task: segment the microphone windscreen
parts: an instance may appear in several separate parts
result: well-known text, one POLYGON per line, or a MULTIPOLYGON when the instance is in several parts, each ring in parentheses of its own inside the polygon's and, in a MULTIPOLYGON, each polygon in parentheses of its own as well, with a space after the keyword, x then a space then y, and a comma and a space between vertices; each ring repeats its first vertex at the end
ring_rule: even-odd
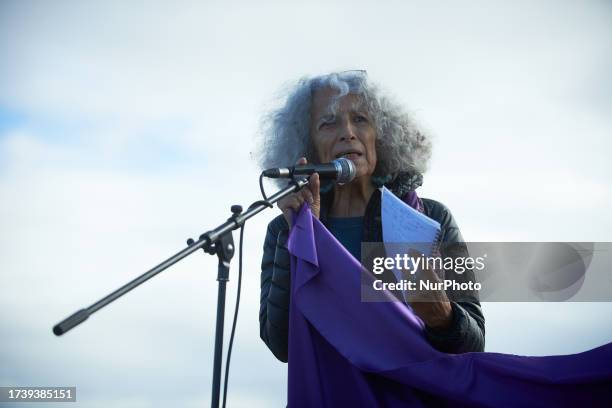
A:
POLYGON ((350 160, 345 158, 340 158, 333 161, 339 163, 341 170, 336 181, 340 184, 344 184, 348 183, 354 179, 356 174, 355 164, 350 160))

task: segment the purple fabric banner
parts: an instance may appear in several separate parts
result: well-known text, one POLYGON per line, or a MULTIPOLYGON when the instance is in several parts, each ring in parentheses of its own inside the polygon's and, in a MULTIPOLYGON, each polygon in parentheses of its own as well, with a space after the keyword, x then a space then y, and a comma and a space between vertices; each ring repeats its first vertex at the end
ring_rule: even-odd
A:
POLYGON ((291 296, 289 328, 288 406, 292 408, 303 407, 410 407, 433 406, 506 407, 605 407, 612 407, 612 343, 578 354, 561 356, 529 357, 495 353, 446 354, 433 349, 425 339, 423 323, 407 306, 398 302, 362 303, 360 285, 371 281, 371 277, 311 213, 305 204, 295 219, 288 245, 291 255, 291 296))

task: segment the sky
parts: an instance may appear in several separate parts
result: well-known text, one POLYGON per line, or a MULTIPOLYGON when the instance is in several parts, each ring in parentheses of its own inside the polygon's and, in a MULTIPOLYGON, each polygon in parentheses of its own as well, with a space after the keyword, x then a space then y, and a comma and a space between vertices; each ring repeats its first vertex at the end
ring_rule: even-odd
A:
MULTIPOLYGON (((451 209, 467 241, 612 241, 612 166, 609 156, 612 145, 612 6, 605 1, 430 2, 400 1, 227 2, 0 1, 0 323, 0 386, 77 386, 77 407, 203 406, 209 404, 216 300, 216 259, 198 252, 99 312, 82 325, 58 339, 50 328, 69 314, 92 303, 184 247, 187 240, 225 221, 232 203, 247 206, 259 197, 257 163, 252 160, 263 115, 282 101, 283 89, 302 76, 362 68, 427 129, 434 139, 433 158, 419 194, 443 202, 451 209)), ((527 355, 573 354, 612 341, 612 303, 484 303, 488 351, 527 355)), ((284 406, 286 399, 286 365, 276 361, 258 336, 259 272, 266 226, 279 210, 265 211, 246 225, 242 298, 231 371, 229 407, 284 406)), ((233 315, 238 258, 233 259, 226 316, 233 315)))

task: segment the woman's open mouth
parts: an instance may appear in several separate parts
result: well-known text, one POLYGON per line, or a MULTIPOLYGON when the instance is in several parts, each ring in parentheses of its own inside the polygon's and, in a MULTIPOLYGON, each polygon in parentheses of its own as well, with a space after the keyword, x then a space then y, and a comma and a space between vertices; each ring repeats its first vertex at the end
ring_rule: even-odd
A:
POLYGON ((350 152, 341 153, 337 155, 336 154, 336 158, 341 158, 339 157, 345 158, 351 160, 355 160, 362 156, 362 154, 356 151, 352 151, 350 152))

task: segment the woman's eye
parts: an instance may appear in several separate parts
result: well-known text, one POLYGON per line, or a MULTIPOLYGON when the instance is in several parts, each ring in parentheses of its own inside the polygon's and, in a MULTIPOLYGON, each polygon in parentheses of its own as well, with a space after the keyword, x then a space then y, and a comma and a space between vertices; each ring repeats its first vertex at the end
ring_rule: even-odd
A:
POLYGON ((356 115, 354 119, 355 122, 367 122, 367 118, 365 116, 361 115, 356 115))
POLYGON ((331 127, 335 122, 331 121, 325 121, 327 122, 322 122, 320 126, 319 125, 319 129, 322 129, 331 127))

